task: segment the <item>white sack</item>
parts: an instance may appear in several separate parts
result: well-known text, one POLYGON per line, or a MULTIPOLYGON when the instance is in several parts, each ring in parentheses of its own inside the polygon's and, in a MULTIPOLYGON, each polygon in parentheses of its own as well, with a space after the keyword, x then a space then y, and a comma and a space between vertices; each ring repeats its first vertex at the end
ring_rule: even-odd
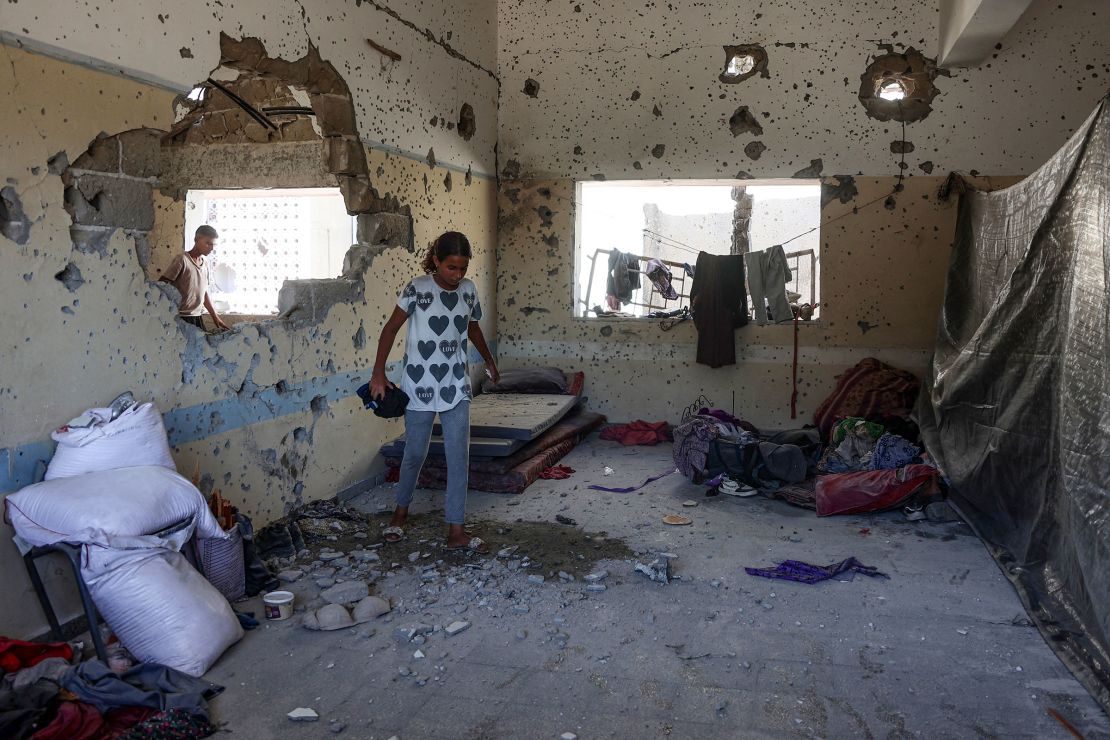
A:
POLYGON ((131 405, 116 419, 109 422, 111 409, 89 409, 86 413, 99 421, 89 428, 61 427, 50 435, 58 443, 54 455, 47 468, 45 479, 50 480, 98 471, 143 465, 156 465, 175 470, 162 415, 153 403, 131 405))
POLYGON ((120 551, 92 548, 82 573, 98 610, 120 641, 139 661, 163 664, 193 676, 203 676, 227 648, 243 637, 243 631, 227 600, 178 552, 161 549, 120 551))
POLYGON ((210 511, 202 494, 187 480, 178 474, 161 466, 143 466, 116 469, 47 481, 29 486, 5 497, 5 512, 19 539, 32 546, 50 544, 61 541, 94 544, 112 547, 173 547, 168 542, 158 541, 147 543, 133 541, 184 521, 190 522, 187 534, 191 535, 193 528, 200 537, 227 538, 210 511))

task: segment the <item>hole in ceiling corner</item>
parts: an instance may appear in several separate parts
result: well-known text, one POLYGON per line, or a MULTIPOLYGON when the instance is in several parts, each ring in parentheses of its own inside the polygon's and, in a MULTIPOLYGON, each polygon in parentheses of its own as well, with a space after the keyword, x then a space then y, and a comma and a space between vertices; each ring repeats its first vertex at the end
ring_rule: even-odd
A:
POLYGON ((870 117, 880 121, 897 121, 907 123, 922 120, 932 111, 931 104, 939 92, 934 82, 939 72, 933 59, 928 58, 910 46, 902 53, 890 51, 889 45, 880 45, 884 52, 871 60, 861 76, 861 83, 858 97, 870 117))
POLYGON ((758 74, 766 79, 770 77, 767 67, 768 58, 766 50, 758 44, 724 46, 725 56, 725 61, 723 70, 718 77, 720 81, 727 84, 734 84, 750 78, 758 74))
POLYGON ((907 97, 908 92, 905 85, 901 81, 892 78, 888 78, 880 81, 875 94, 880 98, 889 101, 898 101, 907 97))
POLYGON ((203 85, 193 87, 187 95, 187 99, 196 102, 200 102, 204 100, 207 90, 207 86, 203 85))

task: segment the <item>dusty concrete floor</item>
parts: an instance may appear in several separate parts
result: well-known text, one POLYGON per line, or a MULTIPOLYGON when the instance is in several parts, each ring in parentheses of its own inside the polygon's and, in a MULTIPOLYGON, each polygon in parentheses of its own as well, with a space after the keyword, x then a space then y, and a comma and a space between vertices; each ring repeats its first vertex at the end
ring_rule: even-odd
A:
MULTIPOLYGON (((817 519, 813 513, 765 499, 710 498, 676 474, 629 495, 587 491, 588 484, 633 485, 670 467, 669 448, 631 448, 591 439, 563 461, 578 471, 567 481, 540 481, 521 496, 470 493, 468 516, 481 523, 476 532, 500 548, 522 545, 508 557, 468 558, 452 554, 437 566, 439 492, 419 492, 414 507, 423 522, 402 546, 382 551, 381 573, 370 590, 394 601, 394 612, 360 627, 338 632, 309 632, 293 621, 264 623, 230 651, 207 676, 228 689, 212 703, 214 718, 240 737, 324 737, 336 732, 358 738, 556 738, 569 731, 582 738, 893 737, 1072 737, 1046 710, 1054 708, 1088 737, 1110 737, 1109 719, 1048 649, 984 548, 963 524, 909 523, 900 514, 817 519), (768 566, 787 558, 830 564, 850 555, 891 575, 888 580, 865 578, 806 585, 748 577, 742 566, 768 566), (675 581, 661 586, 634 572, 618 541, 637 553, 671 552, 675 581), (399 642, 396 628, 421 624, 436 628, 421 644, 399 642), (601 568, 609 571, 605 592, 586 592, 580 574, 601 568), (315 724, 292 723, 284 715, 296 707, 312 707, 321 717, 315 724), (692 516, 691 526, 670 527, 659 521, 668 512, 692 516), (441 629, 457 619, 471 622, 468 630, 449 637, 441 629), (572 518, 595 537, 554 521, 556 514, 572 518), (525 554, 544 562, 531 570, 521 565, 525 554), (603 479, 606 464, 617 472, 603 479)), ((369 513, 391 505, 391 488, 384 486, 351 502, 369 513)), ((319 593, 309 574, 291 585, 303 605, 319 593)), ((385 518, 375 516, 366 543, 374 543, 385 518)))

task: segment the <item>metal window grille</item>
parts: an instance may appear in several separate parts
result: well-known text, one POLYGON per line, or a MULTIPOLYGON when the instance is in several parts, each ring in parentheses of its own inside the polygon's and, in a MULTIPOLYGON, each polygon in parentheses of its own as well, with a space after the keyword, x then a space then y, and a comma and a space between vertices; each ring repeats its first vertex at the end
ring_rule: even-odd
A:
MULTIPOLYGON (((643 309, 626 311, 634 315, 643 316, 655 311, 667 311, 690 307, 690 290, 693 280, 686 274, 683 263, 666 260, 659 260, 672 269, 672 284, 678 294, 678 299, 667 300, 658 291, 641 269, 641 289, 635 292, 631 302, 623 304, 622 309, 643 309)), ((793 277, 786 285, 787 290, 802 295, 800 302, 817 306, 817 259, 815 250, 807 249, 785 253, 793 277)), ((590 267, 585 297, 579 300, 580 315, 596 314, 596 309, 609 310, 604 301, 604 296, 596 296, 592 293, 600 256, 605 257, 601 262, 601 269, 608 271, 608 256, 614 251, 599 249, 590 257, 590 267)), ((634 259, 646 264, 649 258, 632 254, 634 259)))
MULTIPOLYGON (((682 263, 662 259, 658 260, 670 268, 672 273, 672 285, 678 294, 678 298, 669 301, 659 293, 644 271, 640 270, 641 288, 633 293, 633 301, 623 304, 622 309, 634 315, 645 316, 654 311, 669 311, 690 306, 690 290, 693 282, 686 273, 682 263)), ((590 258, 590 267, 585 297, 579 301, 582 315, 596 314, 595 309, 609 310, 604 297, 593 295, 594 280, 598 267, 599 256, 605 256, 601 263, 601 269, 608 273, 608 259, 614 250, 598 249, 590 258)), ((650 258, 636 255, 631 255, 644 267, 650 258)))

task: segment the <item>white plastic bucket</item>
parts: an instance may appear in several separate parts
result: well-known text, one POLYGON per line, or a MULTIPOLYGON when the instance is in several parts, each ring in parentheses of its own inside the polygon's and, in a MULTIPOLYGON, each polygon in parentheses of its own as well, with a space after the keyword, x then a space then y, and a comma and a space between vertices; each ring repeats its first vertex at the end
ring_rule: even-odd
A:
POLYGON ((263 597, 265 615, 267 619, 274 620, 282 620, 289 619, 293 613, 294 594, 288 591, 274 591, 267 594, 263 597))

